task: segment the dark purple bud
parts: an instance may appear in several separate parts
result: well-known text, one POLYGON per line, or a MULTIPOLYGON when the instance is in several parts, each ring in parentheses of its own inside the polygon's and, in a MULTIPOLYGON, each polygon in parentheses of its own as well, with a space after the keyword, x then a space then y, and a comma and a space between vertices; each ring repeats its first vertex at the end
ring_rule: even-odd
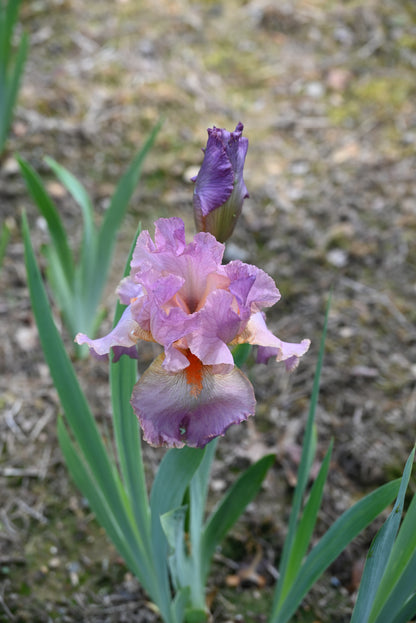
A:
POLYGON ((208 140, 202 165, 198 175, 194 178, 195 186, 193 200, 195 222, 198 231, 208 232, 214 235, 218 241, 225 242, 231 235, 241 212, 244 199, 249 196, 243 178, 243 170, 248 147, 248 139, 242 136, 243 124, 238 123, 234 132, 229 132, 215 127, 208 129, 208 140))

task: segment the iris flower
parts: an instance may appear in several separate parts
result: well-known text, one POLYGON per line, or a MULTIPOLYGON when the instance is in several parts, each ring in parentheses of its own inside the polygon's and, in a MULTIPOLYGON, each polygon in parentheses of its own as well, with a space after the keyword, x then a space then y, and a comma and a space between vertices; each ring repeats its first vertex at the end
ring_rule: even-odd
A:
POLYGON ((234 132, 229 132, 215 127, 208 129, 208 141, 204 153, 204 159, 199 173, 193 180, 195 184, 193 199, 194 217, 197 230, 212 233, 220 242, 224 242, 231 236, 242 209, 244 199, 249 196, 243 178, 243 170, 248 147, 248 139, 242 136, 243 124, 238 122, 234 132))
POLYGON ((230 425, 244 421, 255 412, 255 398, 252 385, 243 372, 234 365, 230 346, 246 343, 275 348, 277 361, 285 361, 290 369, 309 348, 309 339, 297 344, 283 342, 268 330, 262 310, 278 302, 280 294, 272 278, 255 266, 238 261, 222 264, 224 246, 209 233, 198 232, 191 243, 186 244, 184 223, 179 217, 156 220, 154 242, 148 231, 143 231, 138 237, 131 263, 131 274, 121 281, 117 290, 121 302, 127 306, 118 324, 107 336, 93 340, 80 333, 75 338, 78 344, 86 343, 97 356, 108 355, 113 348, 115 360, 124 353, 137 357, 136 344, 140 339, 159 343, 165 349, 153 362, 134 386, 131 403, 143 430, 144 440, 155 446, 181 447, 186 444, 193 447, 203 447, 212 439, 223 434, 230 425))

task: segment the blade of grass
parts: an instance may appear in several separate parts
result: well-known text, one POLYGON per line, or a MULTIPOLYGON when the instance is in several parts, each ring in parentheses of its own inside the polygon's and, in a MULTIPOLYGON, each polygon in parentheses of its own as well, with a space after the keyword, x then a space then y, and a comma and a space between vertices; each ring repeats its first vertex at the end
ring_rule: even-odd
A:
POLYGON ((324 353, 329 313, 331 301, 330 295, 327 305, 317 364, 314 379, 308 417, 305 430, 302 448, 302 452, 298 475, 297 483, 294 494, 287 535, 285 539, 282 555, 279 568, 279 580, 276 586, 272 609, 272 612, 278 612, 280 606, 286 598, 291 586, 287 571, 289 564, 292 550, 296 535, 297 525, 303 497, 305 491, 316 446, 316 430, 314 434, 314 421, 319 392, 320 379, 324 353))
POLYGON ((290 587, 295 581, 304 557, 307 551, 315 526, 322 499, 323 491, 328 473, 333 444, 331 444, 326 454, 317 477, 313 484, 308 500, 303 511, 302 516, 299 522, 290 557, 288 563, 286 575, 290 587))
POLYGON ((387 562, 393 547, 398 532, 402 514, 405 496, 410 477, 415 453, 414 448, 406 463, 403 474, 398 495, 392 511, 373 541, 369 550, 363 574, 361 580, 358 595, 351 619, 351 623, 366 623, 374 603, 374 599, 383 574, 387 571, 387 562))

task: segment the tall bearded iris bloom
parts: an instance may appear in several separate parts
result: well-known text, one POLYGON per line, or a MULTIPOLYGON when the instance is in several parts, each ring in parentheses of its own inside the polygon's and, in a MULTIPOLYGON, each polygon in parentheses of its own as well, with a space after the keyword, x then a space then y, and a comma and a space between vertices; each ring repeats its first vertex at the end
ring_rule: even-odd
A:
POLYGON ((238 122, 234 132, 230 132, 215 127, 208 129, 208 140, 202 165, 198 174, 193 180, 195 184, 193 199, 194 215, 197 230, 211 233, 221 242, 225 242, 231 235, 241 212, 244 199, 249 196, 243 178, 243 170, 248 147, 248 139, 242 136, 243 124, 238 122))
POLYGON ((210 233, 198 232, 191 243, 186 244, 184 223, 178 218, 156 220, 154 242, 148 231, 143 231, 138 238, 132 259, 130 275, 121 281, 117 290, 121 302, 127 306, 118 324, 107 336, 93 341, 82 333, 76 336, 77 344, 86 344, 99 356, 108 354, 112 348, 116 359, 124 353, 136 357, 136 344, 140 339, 159 343, 165 350, 153 362, 134 387, 131 402, 143 430, 145 440, 156 446, 181 447, 186 444, 195 447, 203 447, 213 438, 223 434, 230 425, 244 421, 255 412, 254 390, 247 377, 235 366, 229 346, 246 343, 275 348, 277 361, 287 361, 290 367, 309 349, 309 339, 297 344, 284 343, 267 329, 262 311, 279 300, 280 294, 271 277, 257 267, 236 260, 222 266, 224 247, 210 233))

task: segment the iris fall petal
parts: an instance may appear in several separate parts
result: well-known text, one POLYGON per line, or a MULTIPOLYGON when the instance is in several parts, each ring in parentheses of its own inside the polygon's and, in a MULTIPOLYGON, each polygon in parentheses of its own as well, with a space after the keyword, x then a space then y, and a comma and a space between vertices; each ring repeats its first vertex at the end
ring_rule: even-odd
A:
POLYGON ((156 446, 181 447, 186 444, 192 447, 203 447, 213 438, 223 435, 229 426, 246 420, 255 410, 255 400, 253 388, 246 376, 237 368, 226 374, 213 374, 209 366, 202 366, 195 357, 188 368, 175 374, 166 372, 163 366, 163 354, 154 361, 134 387, 131 402, 143 430, 144 438, 150 444, 156 446))

